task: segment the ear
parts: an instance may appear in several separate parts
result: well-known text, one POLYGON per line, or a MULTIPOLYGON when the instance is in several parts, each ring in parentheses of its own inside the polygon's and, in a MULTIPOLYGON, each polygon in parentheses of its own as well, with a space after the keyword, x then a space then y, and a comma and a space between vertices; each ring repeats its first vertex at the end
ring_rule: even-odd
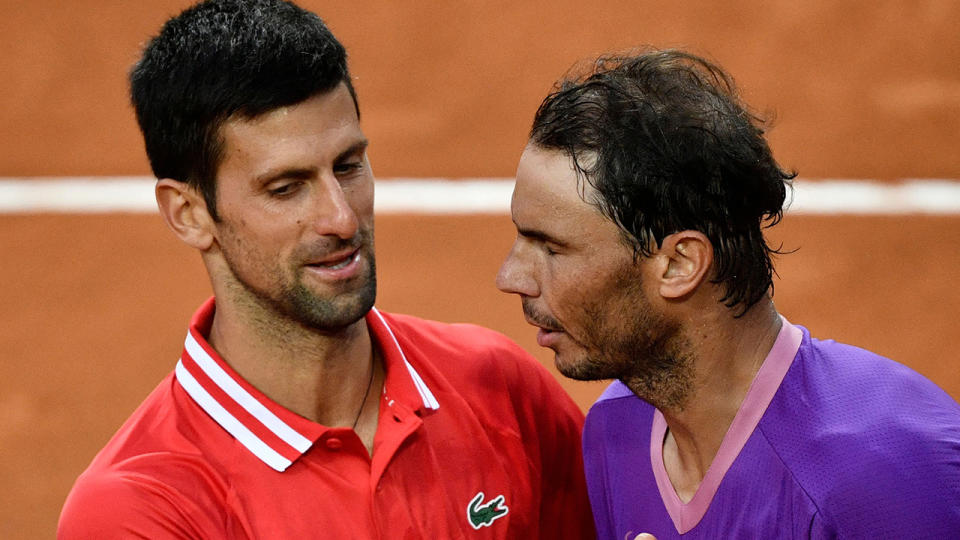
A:
POLYGON ((155 189, 155 194, 160 212, 169 228, 185 243, 201 251, 206 251, 213 245, 215 224, 209 213, 204 198, 197 190, 185 183, 171 179, 162 179, 157 182, 155 189))
POLYGON ((711 268, 713 260, 713 247, 709 239, 701 232, 689 230, 685 230, 666 236, 662 242, 657 254, 661 257, 662 264, 659 285, 659 292, 664 298, 677 299, 691 294, 706 280, 711 268))

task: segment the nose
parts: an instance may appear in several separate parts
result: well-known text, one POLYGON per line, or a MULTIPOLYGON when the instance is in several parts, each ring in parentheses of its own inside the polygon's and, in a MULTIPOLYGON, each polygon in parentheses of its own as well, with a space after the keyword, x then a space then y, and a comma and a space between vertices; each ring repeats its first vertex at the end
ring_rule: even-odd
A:
POLYGON ((323 178, 319 184, 321 188, 317 190, 315 195, 313 225, 316 232, 323 236, 335 236, 342 239, 350 239, 356 235, 360 226, 359 218, 353 204, 353 197, 347 195, 337 178, 323 178))
POLYGON ((500 268, 496 277, 496 287, 503 292, 529 297, 539 296, 539 288, 535 279, 531 262, 524 257, 524 249, 519 238, 514 244, 500 268))

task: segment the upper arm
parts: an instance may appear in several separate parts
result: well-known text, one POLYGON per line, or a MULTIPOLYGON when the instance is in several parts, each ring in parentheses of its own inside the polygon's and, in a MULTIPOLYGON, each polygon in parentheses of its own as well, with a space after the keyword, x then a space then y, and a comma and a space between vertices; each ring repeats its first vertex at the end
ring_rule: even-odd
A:
POLYGON ((956 429, 935 430, 928 428, 921 431, 901 429, 885 429, 867 445, 848 445, 859 450, 846 456, 837 456, 832 486, 821 499, 819 505, 824 521, 842 537, 887 537, 940 538, 953 537, 960 528, 960 432, 956 429))
POLYGON ((182 492, 153 478, 138 474, 113 472, 104 474, 81 476, 69 494, 62 510, 58 526, 57 539, 168 538, 208 538, 216 535, 223 521, 220 515, 223 509, 199 503, 182 492))

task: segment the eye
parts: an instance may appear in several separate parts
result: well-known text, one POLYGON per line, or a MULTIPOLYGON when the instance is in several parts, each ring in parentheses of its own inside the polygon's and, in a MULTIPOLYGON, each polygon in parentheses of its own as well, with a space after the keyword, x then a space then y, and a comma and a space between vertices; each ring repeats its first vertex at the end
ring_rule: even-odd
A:
POLYGON ((355 161, 353 162, 348 162, 335 165, 333 170, 335 174, 339 176, 344 175, 348 175, 352 173, 360 171, 364 166, 364 161, 355 161))
POLYGON ((296 182, 289 182, 269 187, 268 191, 271 196, 278 197, 285 197, 293 194, 301 187, 302 183, 298 181, 296 182))

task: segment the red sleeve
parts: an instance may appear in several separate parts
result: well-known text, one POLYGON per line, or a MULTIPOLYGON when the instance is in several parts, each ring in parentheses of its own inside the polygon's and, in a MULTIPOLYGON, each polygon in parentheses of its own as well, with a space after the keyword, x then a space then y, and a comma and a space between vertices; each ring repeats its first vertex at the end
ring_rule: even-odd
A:
POLYGON ((524 430, 523 439, 532 458, 539 458, 541 491, 540 524, 540 538, 568 538, 587 539, 596 538, 594 522, 588 497, 583 466, 581 439, 584 417, 581 411, 549 371, 516 344, 509 342, 512 354, 518 361, 518 378, 511 382, 517 386, 511 390, 524 430))
POLYGON ((560 395, 550 391, 554 397, 545 401, 556 406, 553 426, 540 426, 540 434, 548 444, 541 444, 540 448, 543 464, 541 515, 541 538, 573 538, 584 539, 595 538, 595 527, 587 492, 583 467, 581 436, 583 417, 581 412, 557 384, 560 395), (561 402, 567 401, 568 405, 561 402))
POLYGON ((84 539, 159 538, 196 539, 223 536, 223 520, 217 511, 202 507, 174 489, 152 478, 134 473, 86 473, 80 477, 68 496, 61 513, 56 537, 61 540, 84 539))

